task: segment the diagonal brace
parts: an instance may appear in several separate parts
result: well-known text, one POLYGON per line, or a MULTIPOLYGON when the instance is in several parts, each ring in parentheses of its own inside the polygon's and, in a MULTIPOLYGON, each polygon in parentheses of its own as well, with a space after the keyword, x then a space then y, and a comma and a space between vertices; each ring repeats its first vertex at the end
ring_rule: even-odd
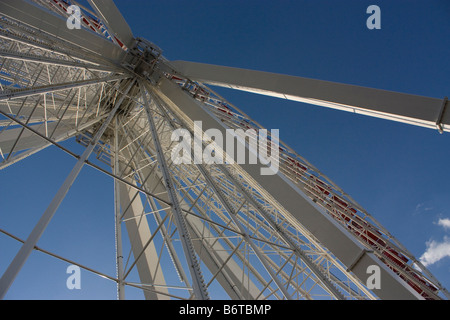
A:
POLYGON ((169 168, 165 159, 161 145, 158 137, 156 128, 150 109, 149 103, 145 91, 145 87, 141 82, 140 84, 142 98, 144 102, 144 107, 146 111, 149 125, 151 130, 159 164, 162 172, 170 201, 172 204, 172 211, 174 216, 174 220, 178 230, 185 255, 188 264, 192 279, 194 293, 197 299, 205 300, 209 299, 209 297, 203 278, 199 263, 196 257, 193 245, 183 216, 181 207, 177 197, 174 184, 171 178, 169 168))

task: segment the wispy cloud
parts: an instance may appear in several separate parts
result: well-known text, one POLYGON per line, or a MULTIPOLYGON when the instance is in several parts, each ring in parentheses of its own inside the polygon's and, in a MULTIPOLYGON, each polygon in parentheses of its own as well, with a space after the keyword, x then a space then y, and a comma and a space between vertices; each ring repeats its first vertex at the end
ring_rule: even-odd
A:
POLYGON ((444 219, 439 219, 438 224, 440 226, 444 227, 446 229, 450 229, 450 219, 446 218, 444 219))
POLYGON ((429 266, 441 260, 446 257, 450 257, 450 237, 445 236, 443 242, 434 241, 434 240, 427 242, 427 248, 424 254, 420 258, 421 263, 425 266, 429 266))
POLYGON ((419 203, 418 205, 417 203, 414 213, 414 215, 425 213, 429 212, 430 211, 434 210, 434 207, 432 206, 427 205, 427 203, 419 203))

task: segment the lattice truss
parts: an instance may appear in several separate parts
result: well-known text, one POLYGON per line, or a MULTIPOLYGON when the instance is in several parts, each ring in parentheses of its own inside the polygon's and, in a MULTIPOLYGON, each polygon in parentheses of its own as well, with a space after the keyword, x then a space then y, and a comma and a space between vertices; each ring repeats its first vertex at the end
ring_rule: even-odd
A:
MULTIPOLYGON (((259 124, 204 84, 175 72, 156 46, 143 39, 137 39, 134 48, 127 48, 92 11, 83 7, 82 26, 121 48, 124 53, 119 64, 82 47, 5 15, 0 16, 0 171, 50 146, 57 147, 77 159, 80 164, 93 167, 114 178, 116 208, 115 212, 117 240, 117 272, 115 276, 99 274, 118 284, 119 292, 126 286, 141 287, 147 299, 203 299, 227 296, 232 299, 378 299, 377 293, 367 288, 364 279, 358 276, 332 252, 294 215, 239 164, 174 164, 171 157, 174 145, 172 134, 176 129, 185 129, 194 137, 193 119, 159 89, 160 82, 165 81, 205 112, 229 129, 263 129, 259 124), (81 155, 60 143, 71 139, 85 146, 87 151, 81 155), (140 281, 129 280, 130 271, 137 269, 140 281), (121 238, 121 227, 126 228, 129 240, 121 238), (122 243, 127 241, 131 250, 122 252, 122 243)), ((433 276, 364 209, 312 165, 285 144, 275 145, 269 140, 267 147, 270 152, 278 151, 280 173, 292 183, 329 218, 376 258, 380 265, 385 267, 423 299, 440 299, 445 290, 433 276)), ((67 7, 77 2, 40 0, 34 3, 67 19, 67 7)), ((249 136, 248 144, 257 136, 249 136)), ((87 266, 78 265, 94 272, 87 266)))

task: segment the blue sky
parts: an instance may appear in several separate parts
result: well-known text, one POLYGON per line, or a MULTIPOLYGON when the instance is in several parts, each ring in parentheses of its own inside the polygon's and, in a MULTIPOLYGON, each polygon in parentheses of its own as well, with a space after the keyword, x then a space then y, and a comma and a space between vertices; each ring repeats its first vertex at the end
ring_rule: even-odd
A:
MULTIPOLYGON (((301 76, 440 98, 450 95, 449 77, 450 73, 450 3, 445 0, 420 1, 402 0, 376 1, 354 0, 305 0, 287 1, 245 0, 183 1, 115 0, 117 5, 129 23, 135 36, 146 38, 160 46, 168 59, 194 61, 301 76), (381 8, 382 30, 366 29, 367 7, 373 3, 381 8)), ((439 135, 438 131, 267 97, 221 89, 220 93, 268 129, 280 129, 280 138, 313 164, 357 201, 383 225, 419 259, 429 248, 448 254, 428 267, 448 290, 450 286, 450 229, 444 226, 450 215, 450 172, 447 168, 450 155, 450 134, 439 135)), ((38 245, 68 257, 79 257, 81 262, 106 273, 114 275, 113 180, 86 167, 38 245)), ((0 173, 1 227, 25 239, 74 164, 74 159, 52 148, 0 173)), ((79 291, 68 291, 65 285, 67 264, 34 252, 5 298, 12 299, 60 299, 115 299, 114 284, 86 272, 82 273, 84 287, 79 291)), ((1 274, 19 248, 18 243, 0 234, 1 274)), ((128 298, 141 297, 140 293, 130 288, 128 298)))

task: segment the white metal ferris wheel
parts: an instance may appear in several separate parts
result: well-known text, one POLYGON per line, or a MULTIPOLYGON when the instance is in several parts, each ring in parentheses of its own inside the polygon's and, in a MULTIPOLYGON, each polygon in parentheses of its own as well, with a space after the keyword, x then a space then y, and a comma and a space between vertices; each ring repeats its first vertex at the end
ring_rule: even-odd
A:
MULTIPOLYGON (((4 229, 0 232, 24 243, 0 280, 0 297, 4 296, 33 250, 39 250, 37 243, 84 166, 92 167, 114 180, 115 211, 110 218, 115 220, 117 275, 105 275, 77 262, 70 262, 117 283, 119 299, 125 298, 125 287, 130 286, 142 289, 146 299, 216 299, 218 288, 231 299, 443 299, 450 296, 436 278, 384 228, 354 200, 290 147, 270 136, 263 148, 278 155, 276 174, 261 175, 268 163, 204 163, 200 161, 177 163, 173 161, 173 132, 182 129, 195 139, 199 129, 193 122, 202 123, 200 147, 208 146, 213 138, 207 134, 214 129, 225 137, 230 129, 256 132, 264 129, 241 110, 212 90, 209 86, 220 86, 338 109, 450 132, 450 116, 447 99, 436 99, 277 74, 181 61, 168 61, 157 46, 145 39, 136 38, 112 0, 89 0, 90 9, 74 1, 54 0, 1 0, 0 8, 0 171, 52 145, 76 159, 76 164, 27 239, 18 239, 4 229), (80 7, 80 29, 66 28, 72 5, 80 7), (368 269, 378 267, 383 283, 381 287, 368 287, 368 269), (68 139, 75 139, 86 148, 80 155, 62 144, 68 139), (129 281, 129 273, 137 269, 140 282, 129 281), (125 240, 130 244, 130 253, 123 250, 125 240)), ((258 137, 245 135, 241 141, 248 155, 253 152, 252 143, 258 137)), ((215 154, 229 151, 215 146, 215 154)), ((195 151, 188 155, 198 161, 195 151)), ((64 257, 45 252, 65 261, 64 257)))

